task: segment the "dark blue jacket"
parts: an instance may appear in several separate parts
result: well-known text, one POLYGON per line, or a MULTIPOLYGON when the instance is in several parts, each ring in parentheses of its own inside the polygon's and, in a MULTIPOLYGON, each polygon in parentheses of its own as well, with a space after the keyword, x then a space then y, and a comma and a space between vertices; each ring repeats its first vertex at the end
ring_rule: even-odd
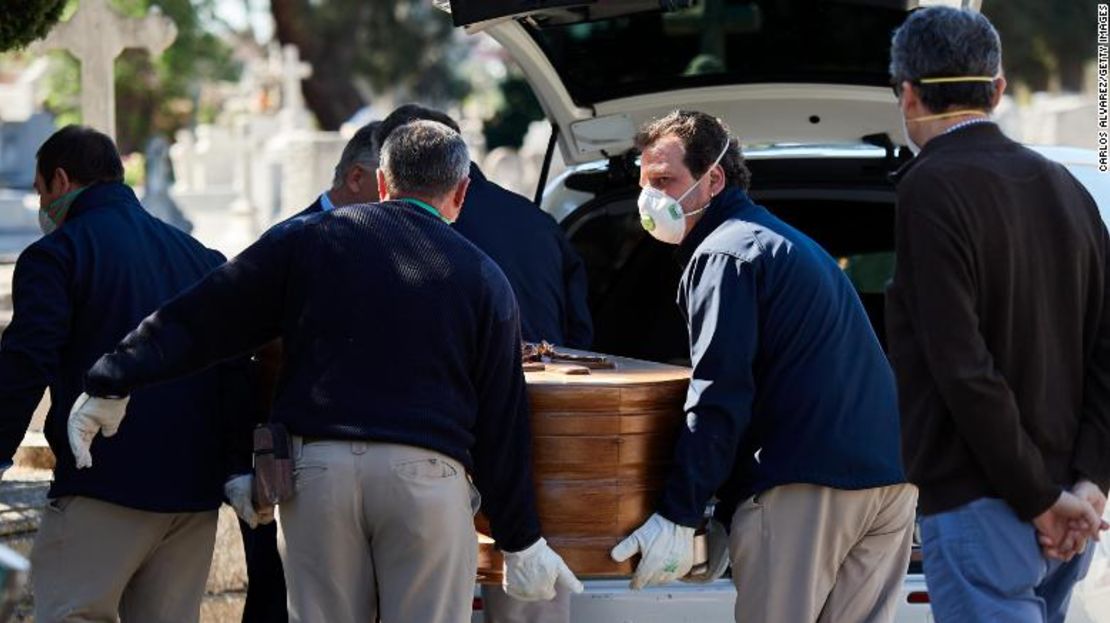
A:
POLYGON ((810 239, 753 202, 739 188, 722 192, 679 247, 679 257, 686 267, 678 292, 678 303, 688 319, 693 373, 685 407, 688 420, 676 448, 676 462, 662 499, 661 514, 678 523, 693 526, 701 517, 708 499, 719 490, 723 518, 738 501, 781 484, 808 483, 842 489, 872 488, 905 481, 900 461, 899 420, 893 375, 854 287, 831 256, 810 239))
POLYGON ((101 359, 88 374, 88 386, 95 395, 119 394, 192 371, 281 337, 285 352, 270 419, 285 424, 292 434, 326 438, 375 440, 430 448, 452 457, 471 469, 499 547, 510 551, 527 546, 540 536, 532 486, 528 408, 522 369, 518 311, 507 279, 489 258, 440 219, 405 201, 345 206, 329 212, 291 219, 273 227, 257 242, 143 322, 115 351, 101 359))
POLYGON ((524 339, 533 342, 542 340, 574 348, 589 348, 593 338, 592 322, 587 304, 587 280, 584 264, 554 219, 525 198, 507 190, 488 180, 476 166, 471 164, 470 185, 459 217, 454 228, 495 261, 508 278, 519 305, 524 339))
POLYGON ((302 211, 297 213, 289 218, 291 219, 309 216, 323 212, 323 206, 319 197, 317 197, 315 201, 302 211))
POLYGON ((236 418, 246 414, 238 400, 245 398, 240 367, 231 365, 138 391, 132 398, 119 434, 111 438, 97 437, 92 446, 93 467, 76 471, 66 432, 69 409, 83 388, 83 378, 89 367, 158 306, 197 281, 223 260, 221 255, 145 212, 130 188, 120 183, 105 183, 88 187, 76 200, 63 226, 29 246, 17 260, 13 285, 14 318, 0 340, 0 459, 11 461, 45 388, 50 388, 51 407, 46 420, 46 437, 58 461, 50 496, 83 495, 137 509, 160 512, 190 512, 216 509, 221 502, 223 481, 230 471, 238 471, 250 455, 229 462, 230 436, 249 435, 250 425, 236 418))

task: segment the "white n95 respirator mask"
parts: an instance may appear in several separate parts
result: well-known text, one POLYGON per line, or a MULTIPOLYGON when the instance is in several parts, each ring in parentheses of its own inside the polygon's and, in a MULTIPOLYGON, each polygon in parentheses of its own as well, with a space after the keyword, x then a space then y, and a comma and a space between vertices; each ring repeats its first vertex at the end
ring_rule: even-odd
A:
POLYGON ((709 203, 699 209, 686 213, 681 206, 681 201, 686 198, 721 160, 730 148, 727 140, 724 148, 703 175, 696 180, 678 199, 673 198, 662 191, 650 186, 642 189, 637 202, 642 227, 651 235, 659 241, 670 244, 679 244, 685 235, 687 217, 701 212, 709 207, 709 203))

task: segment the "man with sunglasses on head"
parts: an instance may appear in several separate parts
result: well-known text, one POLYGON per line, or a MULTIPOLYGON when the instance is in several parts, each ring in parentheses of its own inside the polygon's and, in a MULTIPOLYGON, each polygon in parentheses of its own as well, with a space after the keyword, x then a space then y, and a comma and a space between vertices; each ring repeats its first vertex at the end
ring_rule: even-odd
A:
POLYGON ((907 142, 918 155, 897 174, 896 267, 887 302, 888 342, 899 385, 905 466, 910 480, 920 488, 924 566, 933 613, 938 621, 1063 621, 1073 584, 1085 574, 1110 485, 1110 294, 1107 288, 1110 241, 1094 200, 1065 168, 1008 139, 988 118, 1004 91, 999 36, 988 20, 976 12, 937 7, 914 12, 893 36, 891 73, 906 126, 907 142))

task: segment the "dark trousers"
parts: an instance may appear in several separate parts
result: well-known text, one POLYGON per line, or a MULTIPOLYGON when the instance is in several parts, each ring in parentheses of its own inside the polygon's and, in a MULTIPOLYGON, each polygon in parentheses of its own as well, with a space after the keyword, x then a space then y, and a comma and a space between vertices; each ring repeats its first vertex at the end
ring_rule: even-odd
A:
POLYGON ((277 547, 277 526, 276 522, 253 529, 240 520, 239 524, 243 540, 248 580, 247 594, 242 623, 288 623, 286 588, 282 564, 277 547))

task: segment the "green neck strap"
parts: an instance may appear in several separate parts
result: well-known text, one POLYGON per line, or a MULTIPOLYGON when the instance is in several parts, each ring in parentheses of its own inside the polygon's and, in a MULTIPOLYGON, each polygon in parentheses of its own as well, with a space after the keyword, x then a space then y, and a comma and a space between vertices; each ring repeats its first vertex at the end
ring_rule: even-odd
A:
POLYGON ((421 200, 414 198, 403 198, 399 201, 404 201, 421 208, 448 224, 453 222, 441 215, 437 209, 431 205, 421 200))

